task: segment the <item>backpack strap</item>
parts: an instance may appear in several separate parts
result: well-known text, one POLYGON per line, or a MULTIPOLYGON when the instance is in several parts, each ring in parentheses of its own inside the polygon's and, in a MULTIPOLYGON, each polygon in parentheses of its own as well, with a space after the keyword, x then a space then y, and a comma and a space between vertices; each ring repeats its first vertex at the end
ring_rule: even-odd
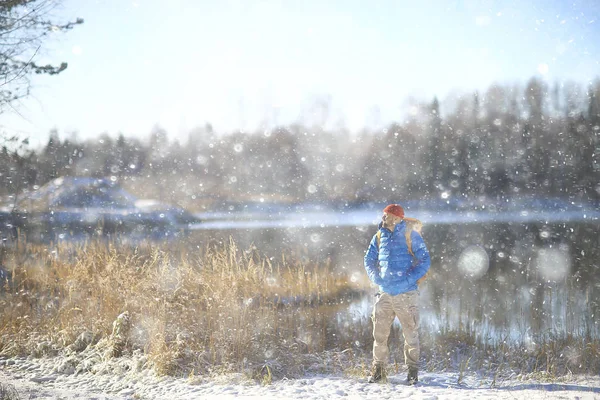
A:
POLYGON ((421 234, 422 228, 422 223, 419 219, 405 217, 404 220, 406 221, 407 225, 405 232, 405 238, 407 243, 408 249, 410 254, 414 257, 414 254, 412 250, 412 241, 411 234, 413 230, 421 234))
MULTIPOLYGON (((407 223, 406 236, 407 244, 409 247, 409 252, 414 256, 412 249, 412 243, 411 234, 413 230, 421 234, 422 228, 422 222, 417 219, 404 217, 404 218, 407 223)), ((427 273, 417 281, 418 286, 430 275, 428 270, 427 273)))

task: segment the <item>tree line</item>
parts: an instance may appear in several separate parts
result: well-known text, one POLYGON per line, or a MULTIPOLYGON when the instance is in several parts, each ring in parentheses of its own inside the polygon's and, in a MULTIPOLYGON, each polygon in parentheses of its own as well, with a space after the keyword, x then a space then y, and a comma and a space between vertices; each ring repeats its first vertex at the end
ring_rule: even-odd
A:
POLYGON ((248 200, 265 198, 282 201, 324 201, 347 202, 385 201, 397 199, 472 197, 510 197, 520 195, 549 196, 581 201, 597 201, 600 197, 600 80, 585 87, 577 84, 557 84, 553 86, 533 77, 525 86, 492 85, 485 92, 462 96, 443 114, 438 99, 412 107, 407 117, 384 128, 350 132, 346 129, 326 130, 321 125, 293 124, 255 132, 216 133, 210 124, 190 130, 187 141, 170 140, 167 132, 157 125, 146 138, 103 134, 92 140, 80 141, 75 135, 64 139, 54 130, 43 148, 36 150, 25 147, 15 152, 5 145, 0 152, 0 187, 3 195, 15 194, 22 190, 32 190, 60 176, 113 176, 122 181, 136 181, 155 194, 168 193, 169 200, 185 204, 194 199, 248 200))

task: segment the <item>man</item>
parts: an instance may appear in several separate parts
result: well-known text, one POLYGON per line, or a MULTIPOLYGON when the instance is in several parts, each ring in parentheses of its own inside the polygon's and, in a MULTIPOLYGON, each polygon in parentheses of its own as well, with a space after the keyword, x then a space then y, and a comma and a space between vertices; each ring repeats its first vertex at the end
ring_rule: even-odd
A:
POLYGON ((379 231, 372 239, 364 259, 365 269, 371 281, 379 286, 380 292, 373 311, 373 369, 368 381, 372 383, 386 379, 386 366, 389 354, 387 343, 393 321, 397 316, 401 325, 405 341, 404 348, 405 363, 408 367, 407 383, 413 385, 418 382, 418 367, 420 351, 418 331, 419 325, 418 294, 418 282, 428 272, 430 265, 430 257, 426 246, 419 232, 408 226, 407 221, 421 223, 417 220, 405 218, 403 208, 397 204, 391 204, 384 208, 379 231))

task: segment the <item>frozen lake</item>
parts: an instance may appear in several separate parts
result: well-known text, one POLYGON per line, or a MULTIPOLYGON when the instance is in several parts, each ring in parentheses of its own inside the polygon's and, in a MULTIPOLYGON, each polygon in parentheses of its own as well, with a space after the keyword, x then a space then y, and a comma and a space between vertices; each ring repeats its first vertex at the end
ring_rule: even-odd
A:
MULTIPOLYGON (((595 335, 600 333, 600 287, 594 284, 600 277, 597 261, 600 257, 600 210, 593 205, 580 206, 564 203, 551 208, 546 201, 516 201, 500 205, 488 203, 471 209, 462 209, 447 204, 430 208, 406 206, 406 215, 421 220, 424 224, 423 234, 431 254, 433 274, 421 291, 422 321, 433 332, 465 326, 470 330, 484 333, 492 338, 508 337, 517 341, 523 341, 540 332, 552 332, 559 335, 577 332, 595 335)), ((364 273, 362 263, 366 247, 376 230, 384 204, 337 208, 323 205, 280 206, 255 204, 231 206, 224 211, 196 214, 203 222, 192 227, 191 237, 198 243, 226 243, 231 237, 242 248, 255 246, 263 253, 276 258, 288 249, 307 262, 328 260, 351 279, 360 279, 364 273)), ((374 299, 371 293, 334 312, 340 325, 367 324, 374 299)))
MULTIPOLYGON (((223 229, 297 228, 334 227, 357 227, 377 225, 381 217, 381 211, 385 205, 335 209, 317 205, 302 205, 288 206, 266 205, 262 207, 258 204, 249 206, 240 205, 229 210, 194 214, 204 222, 191 226, 191 229, 202 229, 206 230, 223 229)), ((572 222, 591 222, 600 220, 600 209, 591 205, 556 208, 533 208, 537 204, 522 204, 516 203, 509 207, 487 206, 477 210, 429 209, 420 208, 413 211, 410 207, 406 207, 406 216, 419 219, 425 224, 506 223, 549 223, 572 222)))

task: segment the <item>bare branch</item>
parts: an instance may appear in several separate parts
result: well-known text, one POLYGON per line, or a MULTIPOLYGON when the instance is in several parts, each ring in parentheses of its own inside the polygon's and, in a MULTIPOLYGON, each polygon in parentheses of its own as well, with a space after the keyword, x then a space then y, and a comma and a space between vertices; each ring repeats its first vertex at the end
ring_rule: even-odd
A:
POLYGON ((16 75, 9 80, 4 82, 5 83, 0 84, 0 87, 9 84, 17 79, 18 79, 23 76, 27 67, 30 66, 33 59, 36 55, 39 50, 40 47, 38 46, 34 53, 31 57, 29 61, 23 65, 20 71, 18 71, 16 75))
POLYGON ((71 31, 75 26, 84 23, 83 19, 78 18, 74 21, 57 21, 51 16, 51 12, 61 0, 0 0, 0 114, 6 109, 5 105, 27 96, 29 92, 31 74, 40 74, 55 75, 67 69, 67 63, 61 63, 57 65, 41 65, 36 63, 35 59, 41 51, 44 41, 48 39, 50 33, 71 31))

